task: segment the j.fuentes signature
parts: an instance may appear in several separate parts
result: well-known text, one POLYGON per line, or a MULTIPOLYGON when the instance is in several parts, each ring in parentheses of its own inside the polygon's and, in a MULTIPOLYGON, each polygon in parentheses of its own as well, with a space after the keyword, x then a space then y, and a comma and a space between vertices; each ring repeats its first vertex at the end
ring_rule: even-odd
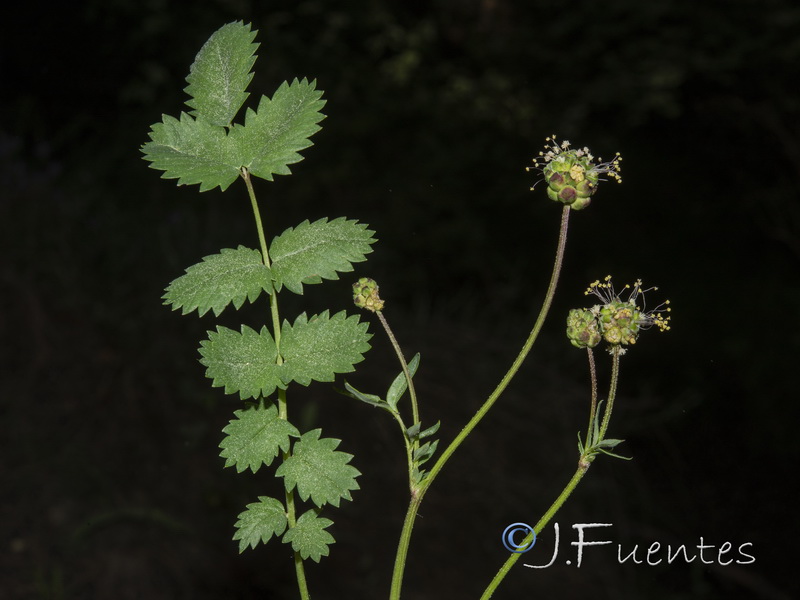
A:
MULTIPOLYGON (((726 541, 719 545, 706 543, 702 535, 696 545, 681 544, 677 546, 662 544, 656 541, 647 546, 635 544, 632 549, 623 549, 622 544, 617 544, 617 558, 619 563, 643 564, 654 566, 664 563, 671 564, 676 561, 690 563, 699 558, 702 563, 725 566, 734 563, 741 565, 753 564, 756 559, 751 553, 753 544, 749 542, 742 543, 735 547, 731 542, 726 541)), ((503 537, 503 544, 509 551, 521 553, 528 551, 535 545, 536 536, 525 537, 533 531, 531 527, 520 522, 506 528, 503 537)), ((569 543, 577 549, 576 566, 581 567, 585 547, 613 544, 611 540, 586 540, 586 531, 595 528, 613 527, 612 523, 576 523, 571 526, 577 531, 577 540, 569 543)), ((560 544, 560 532, 559 523, 554 523, 555 541, 553 553, 548 563, 537 565, 525 563, 526 567, 537 569, 547 568, 553 565, 558 557, 560 544)), ((567 559, 566 564, 571 565, 573 560, 567 559)))

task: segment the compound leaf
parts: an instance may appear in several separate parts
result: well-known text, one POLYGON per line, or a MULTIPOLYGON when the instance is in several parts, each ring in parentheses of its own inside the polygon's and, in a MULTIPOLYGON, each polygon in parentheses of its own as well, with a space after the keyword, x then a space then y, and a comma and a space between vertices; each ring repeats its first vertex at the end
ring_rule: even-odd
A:
POLYGON ((286 529, 288 522, 285 509, 281 502, 271 497, 259 496, 259 502, 248 504, 245 511, 239 514, 235 526, 237 530, 233 536, 233 540, 239 540, 239 552, 241 553, 249 546, 254 549, 259 541, 266 544, 273 535, 280 536, 286 529))
POLYGON ((184 315, 196 309, 201 317, 210 309, 218 316, 228 304, 233 303, 235 308, 239 309, 246 299, 253 303, 263 290, 270 294, 272 287, 270 269, 264 265, 260 251, 240 246, 236 249, 222 249, 220 253, 204 257, 203 261, 186 269, 186 274, 176 279, 169 285, 163 298, 174 310, 181 308, 184 315))
POLYGON ((286 420, 278 418, 278 409, 273 405, 265 407, 263 401, 257 405, 252 405, 246 409, 233 412, 237 419, 231 421, 222 431, 227 435, 219 445, 223 450, 219 456, 227 459, 225 467, 236 465, 237 472, 241 472, 248 468, 255 474, 262 464, 269 466, 280 450, 287 452, 290 446, 290 437, 300 437, 298 430, 286 420))
POLYGON ((179 120, 167 115, 162 115, 162 122, 152 125, 150 135, 151 141, 142 146, 144 159, 151 162, 150 167, 164 172, 161 178, 170 179, 178 179, 178 185, 200 184, 200 191, 207 191, 218 186, 224 191, 240 174, 239 168, 241 162, 237 157, 237 152, 224 128, 212 124, 200 118, 196 119, 182 112, 179 120))
POLYGON ((319 507, 327 503, 338 507, 341 499, 352 500, 350 491, 360 489, 356 479, 361 473, 354 467, 348 464, 352 458, 351 454, 335 450, 341 441, 333 438, 318 439, 322 430, 316 429, 304 434, 293 446, 292 455, 283 462, 276 472, 276 476, 283 477, 286 489, 290 491, 296 487, 302 500, 310 499, 319 507))
POLYGON ((213 125, 229 127, 234 117, 249 95, 245 90, 254 76, 251 71, 256 59, 255 52, 259 45, 253 42, 257 32, 250 30, 250 24, 245 25, 240 21, 225 25, 211 36, 198 53, 186 79, 189 85, 183 90, 192 97, 185 103, 193 109, 192 115, 203 119, 213 125))
POLYGON ((241 333, 218 325, 216 332, 209 332, 208 340, 201 342, 200 354, 202 355, 201 364, 207 367, 206 376, 213 380, 212 385, 216 387, 224 386, 226 394, 238 393, 242 399, 254 398, 260 394, 266 397, 282 384, 280 376, 281 367, 276 364, 277 350, 274 340, 264 325, 259 333, 246 326, 241 326, 241 333))
POLYGON ((363 360, 363 354, 371 348, 368 342, 372 335, 367 332, 368 323, 359 321, 357 314, 347 317, 344 310, 332 316, 326 311, 309 319, 304 312, 291 325, 285 320, 281 329, 281 350, 284 360, 282 376, 284 383, 295 381, 303 385, 309 385, 312 380, 324 382, 333 381, 336 373, 353 372, 355 364, 363 360))
POLYGON ((312 558, 315 562, 319 562, 321 556, 329 556, 329 545, 335 543, 334 538, 325 529, 334 523, 329 519, 319 517, 313 509, 300 516, 293 528, 289 529, 283 537, 283 543, 291 543, 294 551, 299 552, 303 559, 312 558))
POLYGON ((367 225, 341 217, 329 222, 326 217, 312 223, 306 220, 295 228, 290 228, 273 240, 269 253, 272 259, 272 271, 276 287, 279 291, 284 284, 291 292, 303 294, 303 284, 319 283, 323 279, 338 279, 337 272, 349 272, 353 270, 352 263, 366 260, 365 255, 372 251, 370 245, 376 241, 371 230, 367 229, 367 225))
POLYGON ((252 175, 272 181, 274 174, 287 175, 291 173, 287 165, 299 162, 303 157, 298 153, 313 144, 308 138, 322 128, 317 124, 325 117, 320 111, 326 102, 321 100, 322 92, 315 90, 315 82, 294 79, 291 85, 284 81, 271 99, 262 95, 256 111, 247 108, 244 125, 236 124, 231 131, 231 136, 242 158, 241 165, 247 168, 252 175))

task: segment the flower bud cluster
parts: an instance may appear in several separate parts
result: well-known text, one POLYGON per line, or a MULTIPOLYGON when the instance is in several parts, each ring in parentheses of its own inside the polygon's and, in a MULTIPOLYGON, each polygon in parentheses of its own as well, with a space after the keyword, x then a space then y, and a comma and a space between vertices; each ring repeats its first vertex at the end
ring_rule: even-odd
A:
POLYGON ((670 330, 669 299, 652 311, 647 311, 644 305, 644 293, 658 288, 642 289, 642 280, 638 280, 632 285, 626 285, 623 290, 629 290, 625 300, 616 292, 611 281, 611 276, 607 276, 603 282, 595 281, 586 290, 585 295, 593 294, 602 300, 603 304, 596 305, 589 309, 575 309, 570 311, 567 321, 567 337, 574 346, 581 348, 593 348, 603 340, 613 346, 634 345, 640 332, 653 326, 662 331, 670 330), (642 298, 642 308, 637 305, 638 298, 642 298))
POLYGON ((384 306, 384 301, 378 296, 379 286, 373 279, 364 277, 358 280, 353 286, 353 296, 354 302, 357 307, 366 309, 375 312, 380 312, 384 306))
POLYGON ((601 158, 596 160, 587 147, 580 149, 571 149, 569 140, 558 143, 554 134, 546 139, 545 151, 539 151, 539 156, 533 159, 534 166, 526 168, 540 171, 548 187, 547 194, 550 199, 567 205, 576 210, 581 210, 590 204, 592 196, 596 193, 598 184, 604 174, 620 183, 621 157, 618 152, 612 161, 603 163, 601 158))

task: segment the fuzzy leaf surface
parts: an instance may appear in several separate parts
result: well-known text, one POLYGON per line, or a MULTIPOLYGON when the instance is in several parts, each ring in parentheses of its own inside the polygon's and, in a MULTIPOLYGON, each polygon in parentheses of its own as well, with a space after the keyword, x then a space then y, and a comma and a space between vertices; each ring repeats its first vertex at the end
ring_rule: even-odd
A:
POLYGON ((329 222, 326 217, 311 224, 306 220, 295 228, 290 228, 274 239, 269 251, 272 259, 272 271, 276 287, 279 291, 284 284, 289 290, 298 294, 303 294, 303 284, 319 283, 323 279, 338 279, 337 272, 353 272, 352 263, 366 261, 365 255, 372 251, 370 245, 377 241, 366 225, 341 217, 329 222))
POLYGON ((352 458, 351 454, 335 450, 341 441, 333 438, 319 438, 322 430, 316 429, 304 434, 294 445, 291 456, 277 469, 276 476, 284 477, 285 487, 289 492, 296 487, 302 500, 306 501, 309 497, 319 508, 327 503, 338 507, 341 499, 352 500, 350 491, 360 489, 356 479, 361 473, 349 463, 352 458))
POLYGON ((249 546, 254 549, 259 542, 267 543, 273 535, 280 536, 286 529, 288 522, 283 504, 274 498, 263 496, 259 496, 259 502, 248 504, 245 511, 238 515, 238 520, 235 524, 236 530, 232 540, 239 540, 239 552, 241 553, 249 546))
POLYGON ((284 382, 288 384, 292 380, 304 385, 309 385, 311 381, 329 382, 334 380, 335 374, 355 371, 354 365, 364 359, 363 354, 370 349, 369 340, 372 336, 367 331, 368 323, 359 321, 357 314, 347 317, 344 310, 332 316, 327 311, 308 319, 305 313, 301 314, 291 326, 286 320, 281 327, 281 350, 284 360, 282 376, 284 382))
POLYGON ((189 84, 184 90, 191 98, 185 103, 193 109, 191 115, 202 118, 213 125, 229 127, 234 117, 246 100, 249 95, 245 90, 253 78, 252 68, 256 59, 255 52, 259 45, 253 42, 257 32, 250 30, 250 24, 245 25, 241 21, 224 25, 211 36, 198 53, 186 79, 189 84))
POLYGON ((209 337, 201 343, 200 353, 202 357, 200 363, 207 367, 206 376, 212 380, 213 387, 224 387, 227 394, 239 393, 242 399, 254 398, 261 394, 266 397, 282 384, 280 376, 281 367, 276 364, 277 350, 274 340, 265 326, 258 332, 246 326, 241 326, 241 333, 218 325, 216 332, 209 332, 209 337))
POLYGON ((264 265, 259 251, 240 246, 236 249, 222 249, 220 253, 204 257, 203 261, 186 269, 186 274, 173 281, 168 287, 164 296, 165 304, 171 305, 173 310, 181 308, 184 315, 196 309, 201 317, 210 309, 217 317, 231 302, 238 310, 246 299, 253 303, 263 290, 270 294, 272 287, 270 269, 264 265))
POLYGON ((238 473, 248 468, 255 474, 262 464, 269 466, 282 449, 286 453, 290 446, 290 437, 300 437, 299 431, 286 420, 278 418, 278 409, 273 405, 265 407, 263 401, 257 405, 252 405, 246 409, 233 412, 235 417, 222 431, 227 435, 219 445, 223 450, 219 456, 227 459, 224 467, 235 466, 238 473))
POLYGON ((329 545, 335 543, 334 537, 324 529, 334 523, 329 519, 319 517, 312 508, 300 516, 293 528, 289 529, 283 537, 283 543, 291 543, 293 550, 300 553, 303 559, 312 558, 315 562, 319 562, 321 556, 329 556, 329 545))
POLYGON ((200 191, 207 191, 218 186, 224 191, 240 174, 239 168, 241 164, 237 149, 223 127, 216 126, 201 118, 195 119, 182 111, 179 120, 167 115, 162 115, 162 122, 152 125, 150 135, 151 141, 142 146, 145 160, 150 161, 150 168, 164 171, 161 178, 170 179, 178 179, 178 185, 200 184, 200 191))
POLYGON ((257 111, 247 108, 244 125, 235 124, 230 134, 242 158, 241 166, 246 167, 252 175, 272 181, 274 174, 285 175, 291 174, 288 165, 302 161, 300 151, 311 146, 310 136, 322 129, 318 124, 325 116, 320 112, 325 103, 321 98, 322 92, 315 89, 315 82, 293 80, 291 84, 284 82, 271 98, 261 96, 257 111))

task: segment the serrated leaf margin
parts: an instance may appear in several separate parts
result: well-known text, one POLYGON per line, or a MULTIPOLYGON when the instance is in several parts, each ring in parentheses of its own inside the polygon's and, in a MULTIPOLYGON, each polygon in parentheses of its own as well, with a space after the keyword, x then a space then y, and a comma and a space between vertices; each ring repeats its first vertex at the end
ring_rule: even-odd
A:
POLYGON ((273 535, 281 536, 289 525, 284 506, 278 499, 265 496, 258 496, 258 502, 246 505, 246 510, 238 515, 238 519, 234 526, 237 530, 232 539, 239 542, 239 551, 240 555, 249 546, 254 549, 259 542, 266 544, 273 535), (259 517, 266 515, 276 520, 273 522, 248 523, 247 520, 254 521, 259 517), (245 532, 245 526, 248 526, 249 536, 245 532))
POLYGON ((250 404, 246 409, 234 411, 235 418, 222 430, 226 435, 218 446, 224 450, 219 455, 226 460, 225 467, 235 466, 239 474, 248 468, 255 474, 263 464, 269 466, 280 451, 288 452, 290 448, 290 437, 300 437, 299 431, 288 421, 279 418, 277 407, 271 404, 268 406, 262 401, 257 404, 250 404), (267 434, 272 438, 273 448, 265 451, 263 447, 264 438, 267 434), (246 451, 255 443, 259 448, 256 453, 246 451))
POLYGON ((218 317, 231 302, 238 311, 245 301, 254 302, 263 290, 269 294, 272 290, 271 271, 264 263, 260 251, 240 245, 237 249, 226 248, 215 254, 204 257, 201 262, 187 268, 184 274, 170 283, 162 297, 165 305, 170 305, 173 310, 182 309, 183 316, 197 309, 199 317, 211 310, 218 317), (214 295, 207 290, 215 286, 217 295, 213 301, 208 299, 214 295), (198 301, 199 292, 205 291, 205 300, 198 301), (193 285, 195 290, 189 291, 180 288, 193 285), (248 275, 256 277, 248 281, 248 275), (220 291, 224 283, 227 289, 220 291))
POLYGON ((286 531, 283 537, 283 543, 291 543, 293 550, 299 553, 304 560, 310 558, 316 562, 320 561, 321 556, 329 556, 329 545, 335 543, 335 538, 328 532, 324 530, 334 523, 329 519, 318 516, 315 510, 310 509, 298 518, 295 526, 286 531), (317 540, 310 540, 309 532, 313 533, 316 529, 317 540), (317 542, 312 545, 311 541, 317 542))

